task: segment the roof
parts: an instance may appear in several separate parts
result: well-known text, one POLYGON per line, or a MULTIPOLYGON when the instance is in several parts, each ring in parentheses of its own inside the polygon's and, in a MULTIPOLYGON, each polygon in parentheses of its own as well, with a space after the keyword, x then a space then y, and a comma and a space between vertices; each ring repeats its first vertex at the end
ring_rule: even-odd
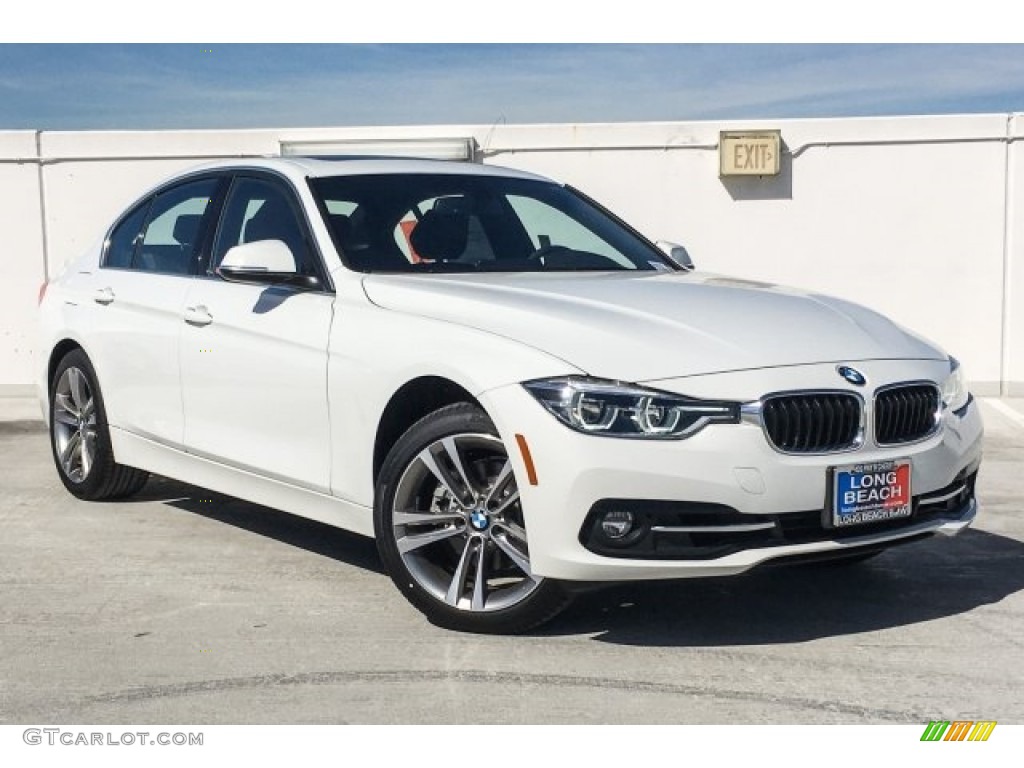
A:
POLYGON ((352 157, 322 158, 289 156, 281 157, 251 158, 219 161, 204 164, 191 170, 221 169, 238 167, 255 168, 266 168, 283 172, 289 175, 300 175, 312 178, 348 175, 408 174, 460 174, 480 176, 492 176, 547 181, 547 178, 519 170, 477 163, 392 157, 352 157))

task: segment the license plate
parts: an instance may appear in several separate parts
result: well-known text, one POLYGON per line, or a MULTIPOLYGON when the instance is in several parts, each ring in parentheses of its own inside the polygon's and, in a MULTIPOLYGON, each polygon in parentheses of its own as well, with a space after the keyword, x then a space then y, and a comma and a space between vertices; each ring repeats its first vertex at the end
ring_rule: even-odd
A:
POLYGON ((860 464, 834 468, 833 503, 831 522, 834 527, 844 527, 908 517, 912 514, 911 475, 911 463, 909 458, 891 461, 860 464))

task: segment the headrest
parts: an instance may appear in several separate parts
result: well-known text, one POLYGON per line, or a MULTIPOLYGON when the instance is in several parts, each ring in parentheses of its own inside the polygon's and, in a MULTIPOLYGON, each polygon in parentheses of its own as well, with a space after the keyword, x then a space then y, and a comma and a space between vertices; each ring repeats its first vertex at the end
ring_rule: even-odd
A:
POLYGON ((290 234, 294 227, 287 204, 282 200, 276 197, 269 197, 263 203, 252 218, 246 223, 244 233, 244 242, 252 242, 269 239, 282 239, 285 232, 290 234))
POLYGON ((173 237, 179 244, 186 245, 190 245, 194 244, 198 235, 199 228, 202 218, 202 214, 184 214, 177 217, 173 230, 173 237))
POLYGON ((347 242, 352 232, 352 223, 349 215, 345 214, 328 213, 328 218, 332 229, 338 241, 343 243, 347 242))
POLYGON ((433 260, 456 260, 465 252, 468 238, 468 215, 455 211, 432 210, 425 214, 412 231, 409 237, 410 243, 417 254, 423 258, 433 260))
POLYGON ((455 213, 468 213, 469 205, 465 197, 460 195, 452 195, 454 196, 441 197, 435 200, 432 209, 439 212, 448 214, 455 213))

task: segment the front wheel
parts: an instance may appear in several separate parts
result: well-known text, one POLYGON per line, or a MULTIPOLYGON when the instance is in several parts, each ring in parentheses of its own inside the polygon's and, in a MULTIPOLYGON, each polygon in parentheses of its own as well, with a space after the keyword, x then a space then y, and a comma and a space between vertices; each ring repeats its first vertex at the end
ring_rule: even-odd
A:
POLYGON ((458 404, 440 409, 417 422, 393 447, 381 470, 376 491, 374 518, 379 552, 396 586, 431 622, 447 628, 472 632, 512 633, 526 631, 552 618, 568 604, 570 598, 558 583, 532 574, 526 526, 511 463, 490 419, 476 405, 458 404))

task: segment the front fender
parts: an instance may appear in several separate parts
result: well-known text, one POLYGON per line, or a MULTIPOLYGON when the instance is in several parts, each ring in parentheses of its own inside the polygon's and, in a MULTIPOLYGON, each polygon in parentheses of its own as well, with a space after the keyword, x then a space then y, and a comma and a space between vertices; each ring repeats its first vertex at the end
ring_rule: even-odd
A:
POLYGON ((332 462, 332 489, 336 495, 370 507, 373 501, 373 449, 380 418, 392 396, 409 381, 426 376, 440 377, 455 383, 475 397, 490 389, 535 378, 582 373, 565 361, 519 342, 472 328, 377 307, 365 301, 347 300, 339 296, 332 327, 328 358, 328 385, 333 453, 332 462))

